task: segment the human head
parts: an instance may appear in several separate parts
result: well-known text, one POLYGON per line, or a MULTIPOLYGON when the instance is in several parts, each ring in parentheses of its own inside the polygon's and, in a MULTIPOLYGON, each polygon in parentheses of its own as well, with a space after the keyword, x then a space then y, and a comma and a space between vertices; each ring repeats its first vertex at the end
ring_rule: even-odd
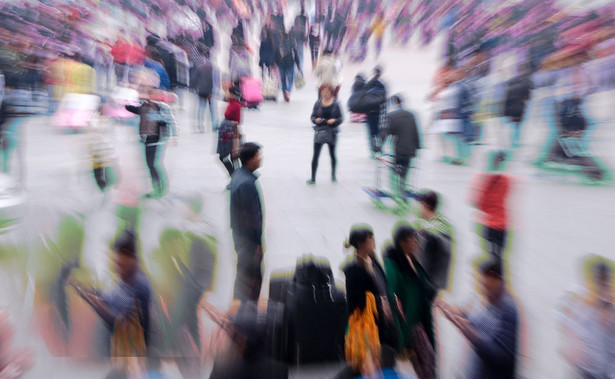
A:
POLYGON ((610 292, 610 283, 612 274, 611 269, 605 261, 600 261, 594 265, 592 272, 593 276, 593 280, 596 286, 596 287, 600 294, 604 294, 604 292, 610 292))
POLYGON ((120 278, 124 282, 129 281, 137 270, 138 266, 138 263, 136 251, 136 236, 129 230, 124 230, 115 241, 112 248, 115 256, 113 257, 115 269, 120 278))
POLYGON ((414 255, 418 250, 418 236, 416 230, 409 225, 406 224, 398 226, 394 233, 394 244, 396 249, 401 252, 408 256, 414 255))
POLYGON ((359 253, 366 252, 367 254, 371 254, 375 252, 376 248, 373 230, 369 225, 356 225, 351 228, 348 240, 346 241, 345 246, 347 248, 352 247, 359 253))
POLYGON ((240 88, 236 85, 232 85, 229 89, 228 91, 231 97, 237 100, 240 100, 241 98, 241 92, 240 88))
POLYGON ((373 70, 374 79, 379 79, 381 77, 382 73, 382 68, 380 66, 376 66, 373 70))
POLYGON ((247 142, 241 147, 240 152, 240 159, 242 166, 252 172, 258 169, 261 165, 262 158, 260 153, 261 147, 260 145, 252 142, 247 142))
POLYGON ((320 97, 324 100, 330 100, 333 96, 333 90, 331 86, 325 84, 320 87, 319 90, 320 97))
POLYGON ((426 219, 430 219, 434 216, 437 211, 439 204, 439 198, 438 194, 433 191, 427 191, 421 194, 420 194, 418 199, 420 204, 420 212, 421 218, 426 219))
POLYGON ((400 107, 403 105, 403 98, 398 94, 391 96, 390 101, 393 105, 400 107))
POLYGON ((503 270, 502 263, 500 259, 493 257, 491 257, 479 264, 478 270, 480 275, 480 280, 481 288, 486 299, 491 303, 496 302, 504 289, 503 270))
POLYGON ((504 151, 496 151, 491 154, 490 161, 490 167, 491 171, 500 171, 504 169, 504 164, 506 161, 507 157, 507 153, 504 151))

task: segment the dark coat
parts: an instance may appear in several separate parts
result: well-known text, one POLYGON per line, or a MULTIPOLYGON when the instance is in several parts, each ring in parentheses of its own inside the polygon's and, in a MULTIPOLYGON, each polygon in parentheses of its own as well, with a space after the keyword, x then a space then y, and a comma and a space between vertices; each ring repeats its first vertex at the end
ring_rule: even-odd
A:
POLYGON ((212 62, 204 58, 204 61, 195 68, 193 76, 190 81, 190 87, 196 91, 199 96, 205 97, 211 95, 213 92, 214 77, 213 79, 214 72, 212 62))
POLYGON ((230 201, 231 225, 234 234, 237 234, 249 240, 257 245, 262 245, 263 222, 263 218, 260 193, 256 183, 257 177, 251 172, 244 168, 240 168, 233 175, 231 182, 231 197, 230 201))
POLYGON ((407 155, 411 157, 415 157, 418 150, 422 148, 422 145, 417 123, 414 114, 404 109, 400 109, 387 114, 387 127, 383 132, 385 136, 390 135, 395 137, 395 155, 407 155))
MULTIPOLYGON (((357 309, 364 309, 366 305, 366 298, 365 293, 370 292, 374 295, 379 316, 377 321, 381 343, 394 347, 397 346, 396 326, 389 322, 383 317, 383 310, 382 297, 387 295, 381 292, 374 279, 362 265, 355 259, 343 268, 346 279, 346 291, 348 311, 349 317, 357 309)), ((381 275, 386 284, 386 277, 383 269, 374 256, 373 259, 375 266, 376 275, 381 275)), ((391 309, 394 309, 390 303, 391 309)))
POLYGON ((401 351, 413 348, 410 336, 413 328, 420 323, 424 328, 432 344, 435 344, 431 307, 435 294, 428 282, 427 275, 421 265, 413 257, 413 263, 418 272, 413 271, 404 253, 392 247, 387 250, 384 258, 389 296, 392 299, 398 298, 401 303, 403 315, 398 311, 394 313, 399 333, 401 351))

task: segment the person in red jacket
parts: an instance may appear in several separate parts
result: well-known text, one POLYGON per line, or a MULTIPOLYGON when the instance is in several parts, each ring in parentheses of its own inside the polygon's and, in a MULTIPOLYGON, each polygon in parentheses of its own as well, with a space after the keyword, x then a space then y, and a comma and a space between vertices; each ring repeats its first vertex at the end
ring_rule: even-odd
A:
POLYGON ((503 172, 504 167, 507 157, 506 151, 498 151, 491 154, 490 161, 490 172, 479 175, 475 192, 472 201, 472 205, 480 211, 479 222, 482 226, 482 235, 486 243, 487 252, 498 259, 502 260, 505 249, 508 229, 508 221, 507 202, 511 188, 511 177, 503 172))
POLYGON ((227 90, 227 97, 228 105, 224 114, 224 120, 220 125, 218 131, 218 140, 217 151, 220 160, 227 170, 231 177, 238 165, 239 150, 241 146, 242 136, 240 125, 241 121, 241 111, 242 109, 240 101, 241 97, 241 91, 235 84, 227 90))

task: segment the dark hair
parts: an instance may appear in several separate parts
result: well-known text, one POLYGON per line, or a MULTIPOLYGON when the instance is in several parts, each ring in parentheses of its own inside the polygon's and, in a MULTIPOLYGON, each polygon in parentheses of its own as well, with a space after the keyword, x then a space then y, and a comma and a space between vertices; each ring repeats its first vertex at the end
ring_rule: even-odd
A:
POLYGON ((374 235, 372 228, 366 225, 362 226, 352 228, 348 239, 345 243, 345 248, 353 247, 356 249, 370 237, 374 235))
POLYGON ((397 94, 395 95, 393 95, 390 99, 392 102, 398 105, 401 105, 403 103, 403 99, 402 99, 401 95, 397 94))
POLYGON ((605 280, 606 281, 610 280, 611 274, 611 268, 603 261, 599 261, 594 265, 593 270, 594 280, 597 281, 601 281, 605 280))
POLYGON ((113 244, 112 248, 114 252, 128 257, 136 258, 136 236, 132 231, 127 229, 122 232, 116 239, 113 244))
POLYGON ((433 212, 434 212, 438 209, 439 203, 439 198, 438 194, 433 191, 427 191, 419 195, 419 199, 420 203, 424 204, 427 208, 433 212))
POLYGON ((373 71, 375 75, 375 76, 379 78, 381 76, 382 72, 382 68, 380 66, 376 66, 373 70, 373 71))
POLYGON ((503 270, 502 263, 501 259, 494 257, 490 257, 479 264, 478 269, 481 274, 495 278, 502 279, 503 277, 503 270))
POLYGON ((506 161, 507 157, 507 153, 503 151, 498 151, 493 155, 492 160, 492 166, 494 170, 496 170, 500 168, 502 164, 506 161))
POLYGON ((248 142, 243 144, 240 150, 240 159, 242 166, 244 166, 248 164, 257 154, 260 151, 261 147, 258 143, 248 142))
POLYGON ((150 49, 149 53, 151 60, 158 62, 162 62, 161 56, 160 56, 159 52, 153 49, 150 49))
POLYGON ((417 234, 415 229, 409 225, 400 225, 396 230, 394 234, 394 242, 395 248, 399 250, 400 248, 400 243, 408 238, 415 237, 417 234))

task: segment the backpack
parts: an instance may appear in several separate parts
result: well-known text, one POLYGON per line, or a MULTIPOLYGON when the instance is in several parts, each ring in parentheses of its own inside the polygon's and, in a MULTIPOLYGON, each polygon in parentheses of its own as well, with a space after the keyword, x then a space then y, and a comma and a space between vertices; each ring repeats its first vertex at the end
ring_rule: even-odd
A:
POLYGON ((557 105, 556 113, 558 118, 560 128, 565 132, 585 130, 587 126, 587 121, 583 114, 580 106, 582 102, 582 100, 578 98, 571 98, 563 101, 557 105))

